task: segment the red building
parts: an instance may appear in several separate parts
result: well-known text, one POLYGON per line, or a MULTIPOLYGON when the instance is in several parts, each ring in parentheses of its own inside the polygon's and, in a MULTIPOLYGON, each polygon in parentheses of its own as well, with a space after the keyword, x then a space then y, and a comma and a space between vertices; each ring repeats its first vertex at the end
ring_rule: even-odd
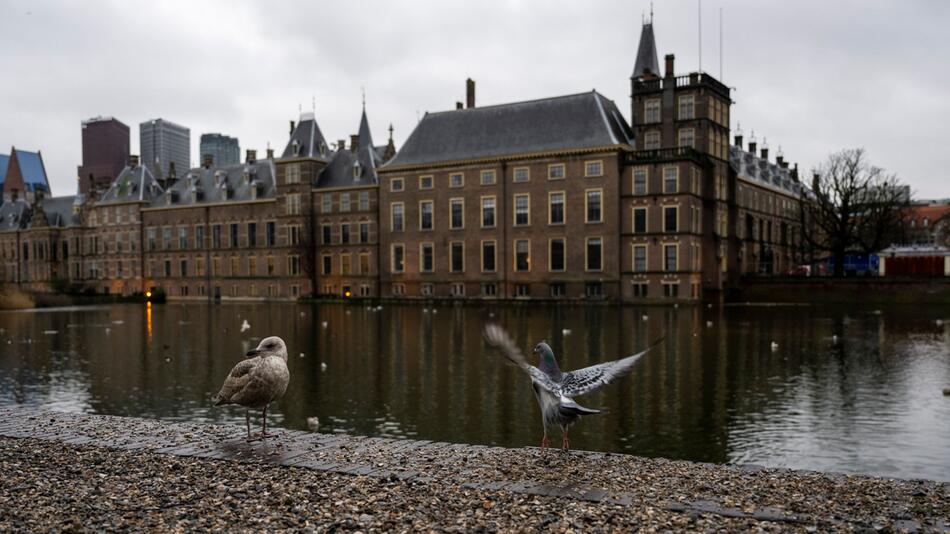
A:
POLYGON ((96 117, 82 122, 82 145, 83 163, 78 168, 78 190, 80 194, 87 194, 91 191, 106 191, 128 163, 130 151, 130 128, 112 117, 96 117))

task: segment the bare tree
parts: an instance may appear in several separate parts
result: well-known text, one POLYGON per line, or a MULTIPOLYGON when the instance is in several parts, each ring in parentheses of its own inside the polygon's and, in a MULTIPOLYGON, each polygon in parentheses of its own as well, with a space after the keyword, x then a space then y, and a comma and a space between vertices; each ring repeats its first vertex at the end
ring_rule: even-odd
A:
POLYGON ((834 276, 844 275, 844 258, 850 252, 874 253, 903 238, 904 221, 903 210, 910 200, 909 188, 901 184, 896 176, 870 164, 863 149, 847 149, 830 155, 815 174, 811 190, 803 193, 800 210, 804 243, 814 250, 830 254, 834 262, 834 276))

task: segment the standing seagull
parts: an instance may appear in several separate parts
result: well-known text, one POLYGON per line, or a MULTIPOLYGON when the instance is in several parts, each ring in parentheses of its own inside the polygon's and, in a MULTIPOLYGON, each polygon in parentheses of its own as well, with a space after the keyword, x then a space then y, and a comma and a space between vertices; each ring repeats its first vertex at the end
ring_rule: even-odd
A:
POLYGON ((542 452, 549 444, 548 431, 556 426, 561 428, 562 436, 562 450, 569 450, 570 446, 568 434, 570 426, 577 422, 581 416, 597 414, 600 410, 586 408, 573 401, 572 397, 592 392, 609 383, 627 374, 642 356, 659 343, 659 340, 642 352, 619 360, 599 364, 565 373, 560 370, 552 350, 548 344, 543 341, 537 344, 533 351, 540 359, 539 368, 529 364, 516 344, 501 326, 490 324, 485 327, 485 338, 490 345, 503 353, 506 358, 526 372, 532 380, 532 386, 541 409, 544 434, 541 445, 542 452))
POLYGON ((281 338, 274 336, 263 339, 257 348, 246 352, 249 358, 238 363, 231 371, 218 394, 212 400, 214 406, 229 404, 236 404, 246 407, 247 441, 274 437, 266 433, 266 416, 268 404, 284 396, 289 380, 289 371, 286 363, 288 358, 286 345, 281 338), (263 409, 262 433, 256 438, 251 438, 249 410, 253 409, 263 409))

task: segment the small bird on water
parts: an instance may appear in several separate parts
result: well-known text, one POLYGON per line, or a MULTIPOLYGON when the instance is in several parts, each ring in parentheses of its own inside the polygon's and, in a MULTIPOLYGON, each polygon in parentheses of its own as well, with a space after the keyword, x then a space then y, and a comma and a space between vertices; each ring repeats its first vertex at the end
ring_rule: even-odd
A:
POLYGON ((562 433, 562 449, 566 451, 570 448, 568 432, 570 427, 578 421, 582 416, 598 414, 601 410, 586 408, 576 403, 572 397, 592 392, 627 374, 642 357, 646 353, 658 344, 659 340, 642 352, 622 359, 603 363, 565 373, 560 370, 551 347, 544 341, 537 344, 533 351, 540 359, 539 367, 532 366, 527 361, 519 348, 503 328, 495 324, 487 324, 483 333, 487 342, 529 375, 538 402, 541 409, 544 433, 541 445, 542 451, 549 446, 548 430, 558 426, 562 433))
POLYGON ((243 405, 246 409, 247 440, 252 441, 274 436, 266 433, 266 417, 268 404, 283 397, 289 382, 289 370, 287 366, 288 355, 286 345, 280 337, 272 336, 262 340, 258 347, 247 352, 248 358, 236 364, 229 374, 219 392, 212 398, 213 406, 232 404, 243 405), (250 427, 250 409, 263 409, 262 432, 256 437, 252 438, 250 427))

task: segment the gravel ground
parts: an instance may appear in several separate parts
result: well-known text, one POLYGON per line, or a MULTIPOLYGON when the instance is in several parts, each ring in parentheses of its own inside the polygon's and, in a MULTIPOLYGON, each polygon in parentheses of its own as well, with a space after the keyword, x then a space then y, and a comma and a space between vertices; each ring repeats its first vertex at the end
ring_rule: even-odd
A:
POLYGON ((178 457, 142 452, 120 451, 88 446, 72 446, 32 439, 0 439, 0 531, 201 530, 258 531, 262 529, 332 531, 433 531, 589 532, 754 530, 777 531, 785 529, 807 530, 805 526, 726 518, 710 514, 685 514, 663 510, 649 505, 628 506, 500 492, 478 491, 411 481, 402 482, 320 472, 309 469, 178 457))

